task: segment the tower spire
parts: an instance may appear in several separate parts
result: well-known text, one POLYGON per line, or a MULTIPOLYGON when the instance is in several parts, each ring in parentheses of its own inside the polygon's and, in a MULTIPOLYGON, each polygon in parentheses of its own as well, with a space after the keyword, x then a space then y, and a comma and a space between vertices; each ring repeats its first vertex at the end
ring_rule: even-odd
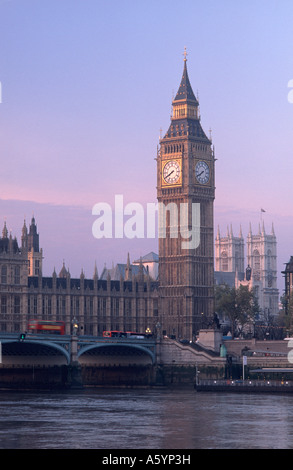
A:
POLYGON ((187 54, 188 56, 186 47, 185 45, 184 50, 184 54, 183 52, 184 58, 184 62, 187 62, 187 54))
POLYGON ((8 238, 8 230, 6 224, 6 219, 4 222, 4 227, 2 233, 2 238, 8 238))
MULTIPOLYGON (((198 222, 198 228, 201 237, 201 241, 196 251, 193 243, 186 242, 185 236, 181 233, 176 243, 172 240, 174 231, 179 228, 176 222, 169 217, 163 216, 160 225, 160 229, 164 225, 166 235, 159 238, 159 270, 160 322, 168 334, 175 334, 184 338, 192 338, 200 328, 200 320, 203 314, 208 318, 214 313, 214 259, 208 247, 213 245, 214 222, 213 217, 214 183, 214 158, 211 142, 202 129, 199 114, 199 102, 194 93, 189 80, 187 66, 187 52, 184 48, 183 72, 178 90, 172 102, 172 114, 171 121, 168 131, 160 141, 160 150, 157 156, 157 200, 166 207, 170 203, 179 209, 182 200, 187 204, 200 204, 201 212, 198 222), (205 270, 195 273, 194 266, 198 263, 205 263, 205 270), (182 277, 182 265, 185 273, 182 277)), ((194 227, 195 219, 188 208, 185 220, 186 228, 190 226, 194 227)))
POLYGON ((190 83, 187 70, 187 54, 186 49, 185 47, 184 56, 184 66, 183 73, 180 85, 176 95, 173 101, 173 107, 178 101, 182 102, 183 101, 187 101, 191 103, 196 106, 200 104, 195 96, 190 83))
POLYGON ((211 144, 211 142, 206 135, 201 126, 200 119, 199 102, 194 93, 190 83, 187 68, 187 53, 185 47, 184 56, 184 64, 182 78, 177 92, 174 99, 172 101, 172 109, 171 124, 164 138, 189 136, 206 143, 211 144))

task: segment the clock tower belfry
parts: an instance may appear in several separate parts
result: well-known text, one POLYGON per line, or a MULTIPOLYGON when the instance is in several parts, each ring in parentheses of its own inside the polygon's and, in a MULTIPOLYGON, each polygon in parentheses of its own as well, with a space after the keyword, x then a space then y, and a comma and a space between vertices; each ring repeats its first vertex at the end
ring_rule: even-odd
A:
POLYGON ((191 340, 200 328, 206 327, 208 319, 212 319, 214 311, 214 233, 213 206, 215 191, 214 153, 211 142, 202 129, 199 112, 199 103, 192 90, 187 71, 187 60, 185 51, 183 76, 178 91, 172 103, 173 110, 170 127, 165 135, 160 141, 157 158, 157 197, 159 205, 159 305, 161 328, 165 334, 191 340))

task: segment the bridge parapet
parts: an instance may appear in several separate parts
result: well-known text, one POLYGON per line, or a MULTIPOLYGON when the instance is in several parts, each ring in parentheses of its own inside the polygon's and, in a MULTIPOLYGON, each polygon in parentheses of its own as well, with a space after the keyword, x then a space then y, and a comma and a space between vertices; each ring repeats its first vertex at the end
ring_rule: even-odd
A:
POLYGON ((91 337, 81 336, 78 339, 78 350, 77 355, 79 359, 83 354, 84 354, 99 348, 117 348, 117 353, 119 348, 128 348, 133 349, 134 353, 138 351, 145 354, 151 358, 152 364, 156 364, 156 341, 153 339, 116 338, 91 337))
MULTIPOLYGON (((49 349, 56 351, 65 356, 67 364, 76 364, 82 355, 88 352, 99 348, 116 347, 118 353, 118 347, 122 348, 125 347, 133 349, 134 353, 138 351, 147 355, 151 358, 152 364, 156 363, 156 341, 153 339, 116 338, 108 338, 89 336, 80 336, 45 334, 35 334, 27 333, 22 340, 20 333, 0 333, 0 341, 3 346, 3 352, 5 355, 5 346, 15 344, 15 352, 21 353, 20 348, 16 346, 21 343, 28 346, 22 349, 22 355, 25 355, 25 351, 29 351, 29 345, 39 346, 41 351, 41 346, 47 346, 49 356, 49 349)), ((43 347, 42 354, 44 349, 43 347)))
POLYGON ((37 356, 50 356, 58 353, 62 356, 64 356, 67 364, 69 364, 71 359, 71 337, 66 335, 59 336, 55 335, 36 334, 4 333, 0 333, 0 340, 2 347, 2 360, 5 355, 5 353, 23 356, 33 356, 37 359, 37 356))

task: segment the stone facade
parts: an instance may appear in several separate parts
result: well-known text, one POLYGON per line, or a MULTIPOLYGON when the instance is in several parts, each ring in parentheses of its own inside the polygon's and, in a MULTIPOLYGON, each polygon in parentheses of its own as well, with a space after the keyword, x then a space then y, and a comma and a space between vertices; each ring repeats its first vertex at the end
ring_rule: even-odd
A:
MULTIPOLYGON (((183 75, 177 94, 173 101, 173 114, 168 131, 160 141, 157 158, 157 196, 159 203, 166 208, 170 204, 176 207, 176 222, 166 210, 165 237, 159 232, 159 258, 152 253, 131 265, 128 258, 126 265, 118 265, 110 270, 105 269, 99 279, 96 269, 92 279, 85 279, 83 271, 78 279, 72 279, 69 272, 64 265, 59 274, 54 271, 52 277, 44 277, 42 268, 43 254, 39 247, 39 237, 34 217, 28 230, 25 223, 22 231, 21 246, 9 236, 5 225, 0 243, 0 306, 1 310, 0 329, 7 332, 24 331, 29 319, 62 320, 66 325, 66 333, 70 333, 73 319, 77 320, 80 334, 102 334, 103 330, 144 331, 148 328, 153 331, 158 323, 163 334, 191 340, 196 335, 204 319, 212 318, 214 311, 214 255, 213 206, 215 194, 215 158, 211 140, 206 135, 201 126, 198 101, 193 92, 189 81, 185 55, 183 75)), ((159 221, 159 231, 163 228, 159 221)))
POLYGON ((72 278, 64 264, 58 275, 54 269, 53 277, 43 277, 42 272, 42 251, 38 247, 38 236, 34 218, 29 229, 34 235, 34 243, 29 243, 27 237, 28 233, 25 224, 22 233, 22 245, 18 246, 17 240, 8 235, 5 223, 0 243, 0 332, 16 332, 26 331, 28 320, 32 319, 53 320, 60 320, 65 322, 65 330, 67 334, 71 334, 73 318, 78 322, 80 334, 101 335, 104 330, 115 330, 144 332, 148 328, 153 331, 158 320, 158 283, 152 279, 143 265, 133 266, 127 263, 123 265, 125 275, 116 280, 112 280, 109 272, 106 279, 99 279, 96 268, 92 279, 86 279, 82 271, 80 278, 72 278))
POLYGON ((267 235, 264 224, 259 229, 257 234, 252 234, 251 225, 247 236, 246 265, 244 265, 245 256, 244 253, 244 241, 241 228, 239 237, 234 237, 232 228, 228 229, 226 237, 221 237, 219 228, 215 242, 215 278, 216 284, 227 284, 237 288, 241 285, 247 285, 250 289, 254 289, 261 311, 262 319, 267 321, 271 316, 279 314, 279 292, 277 286, 277 242, 274 228, 272 225, 271 233, 267 235))
POLYGON ((163 331, 169 336, 191 339, 197 334, 203 319, 211 317, 214 311, 214 265, 213 208, 215 189, 214 152, 211 141, 205 134, 201 126, 199 111, 199 103, 192 90, 188 76, 185 57, 182 79, 177 93, 172 103, 173 113, 170 126, 165 136, 161 139, 157 157, 157 200, 167 212, 162 211, 162 217, 159 221, 159 226, 164 226, 165 231, 159 232, 159 316, 163 331), (186 243, 191 234, 197 233, 199 243, 186 243))

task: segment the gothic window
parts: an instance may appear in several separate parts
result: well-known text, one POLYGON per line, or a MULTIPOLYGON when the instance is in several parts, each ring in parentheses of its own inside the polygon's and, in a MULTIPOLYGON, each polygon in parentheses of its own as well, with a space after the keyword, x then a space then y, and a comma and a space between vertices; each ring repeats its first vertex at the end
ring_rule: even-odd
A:
POLYGON ((20 268, 19 266, 15 266, 14 271, 14 284, 19 285, 20 283, 20 268))
POLYGON ((37 304, 37 296, 33 295, 30 295, 28 298, 28 311, 30 315, 34 315, 34 316, 38 313, 37 304))
POLYGON ((259 286, 255 286, 254 289, 254 293, 257 299, 259 299, 259 286))
POLYGON ((20 296, 14 296, 14 314, 20 314, 20 296))
POLYGON ((271 250, 268 250, 267 253, 267 271, 268 271, 267 275, 267 279, 268 287, 271 288, 273 284, 272 264, 271 261, 272 254, 271 250))
POLYGON ((228 270, 228 256, 226 252, 224 252, 226 251, 222 252, 221 257, 221 271, 227 272, 228 270))
POLYGON ((7 297, 6 295, 2 295, 1 298, 1 314, 6 314, 7 312, 7 297))
POLYGON ((36 276, 39 275, 39 270, 40 272, 39 267, 39 260, 35 260, 35 274, 36 276))
POLYGON ((158 316, 158 301, 159 300, 155 299, 153 301, 153 314, 154 318, 157 318, 158 316))
POLYGON ((5 265, 4 264, 1 268, 1 283, 3 284, 7 284, 7 266, 5 265))
POLYGON ((254 279, 258 281, 260 280, 260 272, 261 268, 260 261, 260 254, 258 250, 254 250, 253 253, 253 267, 254 279))
POLYGON ((66 298, 64 297, 62 297, 62 315, 65 315, 66 313, 66 298))
POLYGON ((272 254, 271 250, 268 250, 267 255, 267 269, 270 270, 271 270, 271 258, 272 254))

